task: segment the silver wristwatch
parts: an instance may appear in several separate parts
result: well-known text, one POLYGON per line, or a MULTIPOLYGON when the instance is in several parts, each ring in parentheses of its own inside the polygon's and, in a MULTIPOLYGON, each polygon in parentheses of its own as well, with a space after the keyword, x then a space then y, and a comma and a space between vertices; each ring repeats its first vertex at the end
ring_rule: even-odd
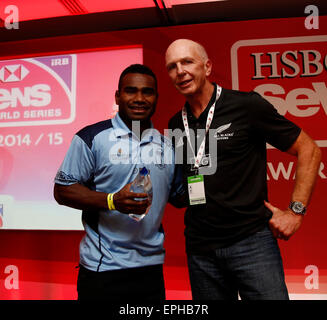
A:
POLYGON ((298 201, 291 201, 289 207, 295 214, 301 215, 305 215, 306 211, 306 208, 303 203, 302 203, 298 201))

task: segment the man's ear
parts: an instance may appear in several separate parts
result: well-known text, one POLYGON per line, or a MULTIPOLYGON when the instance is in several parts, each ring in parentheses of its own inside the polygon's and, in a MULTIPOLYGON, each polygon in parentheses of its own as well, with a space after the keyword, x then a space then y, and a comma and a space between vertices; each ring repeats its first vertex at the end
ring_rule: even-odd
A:
POLYGON ((120 94, 118 90, 116 90, 115 93, 115 101, 116 105, 119 105, 119 102, 120 94))
POLYGON ((206 75, 207 77, 210 76, 212 69, 212 61, 209 59, 207 59, 206 63, 205 61, 206 75))

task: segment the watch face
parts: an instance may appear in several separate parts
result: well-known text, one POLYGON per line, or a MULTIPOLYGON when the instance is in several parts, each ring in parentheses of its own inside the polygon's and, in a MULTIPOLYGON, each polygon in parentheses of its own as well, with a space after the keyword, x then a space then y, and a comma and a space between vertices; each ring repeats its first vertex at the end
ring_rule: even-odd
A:
POLYGON ((296 201, 292 203, 290 208, 294 211, 293 212, 300 214, 304 214, 306 210, 305 209, 304 205, 300 202, 296 202, 296 201))

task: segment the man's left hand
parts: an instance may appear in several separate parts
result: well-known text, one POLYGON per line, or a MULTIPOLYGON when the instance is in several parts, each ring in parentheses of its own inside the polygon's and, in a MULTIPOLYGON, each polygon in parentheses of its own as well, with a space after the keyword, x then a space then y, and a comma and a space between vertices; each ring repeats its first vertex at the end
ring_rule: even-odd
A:
POLYGON ((302 222, 303 217, 302 215, 298 215, 292 212, 291 209, 282 210, 272 205, 268 202, 264 201, 266 207, 271 211, 273 215, 269 221, 269 225, 272 232, 275 237, 279 239, 288 240, 299 228, 302 222))

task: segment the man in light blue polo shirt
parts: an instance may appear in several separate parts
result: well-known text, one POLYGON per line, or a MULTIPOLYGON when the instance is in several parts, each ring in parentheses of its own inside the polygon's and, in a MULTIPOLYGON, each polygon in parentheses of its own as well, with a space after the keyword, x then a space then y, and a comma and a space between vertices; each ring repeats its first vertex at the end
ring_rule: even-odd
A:
POLYGON ((148 67, 141 65, 131 65, 122 72, 116 94, 116 102, 119 106, 119 112, 114 118, 90 125, 79 131, 73 138, 69 149, 55 179, 54 196, 59 204, 83 210, 82 219, 86 233, 80 244, 80 267, 77 285, 78 299, 103 299, 120 300, 124 299, 157 300, 165 299, 165 291, 162 267, 164 260, 164 234, 161 222, 165 206, 169 198, 173 199, 178 196, 177 188, 171 188, 175 184, 174 175, 174 155, 171 143, 154 128, 150 120, 155 110, 158 96, 156 77, 148 67), (153 198, 149 212, 140 222, 129 218, 129 213, 143 214, 150 204, 145 193, 130 193, 130 186, 141 167, 146 167, 150 172, 153 189, 153 198), (113 194, 113 208, 108 206, 108 194, 113 194), (147 198, 140 201, 134 198, 147 198))

